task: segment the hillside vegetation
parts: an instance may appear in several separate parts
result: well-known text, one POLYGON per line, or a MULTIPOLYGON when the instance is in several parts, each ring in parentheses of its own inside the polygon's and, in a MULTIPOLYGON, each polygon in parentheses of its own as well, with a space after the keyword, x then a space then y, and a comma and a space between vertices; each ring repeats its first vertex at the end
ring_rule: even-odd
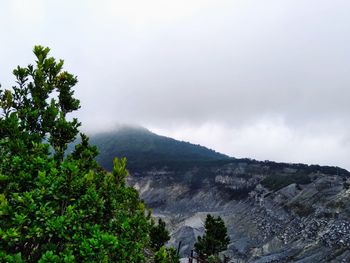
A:
POLYGON ((97 146, 100 153, 97 160, 101 166, 108 170, 112 168, 111 162, 115 156, 120 157, 127 157, 129 169, 132 171, 151 168, 151 167, 160 168, 168 165, 174 169, 180 169, 189 165, 203 162, 229 159, 229 157, 223 154, 214 151, 202 146, 180 141, 153 133, 146 129, 141 127, 124 126, 112 132, 101 133, 90 136, 92 144, 97 146))
POLYGON ((178 180, 188 180, 185 175, 187 171, 191 170, 191 176, 190 180, 193 187, 199 187, 207 181, 214 181, 217 174, 215 171, 226 165, 238 167, 243 164, 247 166, 247 170, 242 176, 246 179, 253 174, 261 174, 264 178, 261 183, 272 190, 277 190, 292 183, 305 184, 309 183, 313 179, 312 175, 323 174, 332 174, 342 176, 349 176, 349 171, 338 167, 300 164, 286 163, 279 163, 271 161, 260 161, 244 158, 243 159, 233 158, 202 146, 180 141, 167 137, 158 135, 142 127, 124 126, 114 131, 99 133, 90 136, 91 143, 97 147, 99 154, 96 158, 97 162, 108 171, 112 169, 112 162, 114 157, 126 157, 128 161, 128 168, 131 173, 140 175, 148 173, 152 170, 175 173, 178 180))

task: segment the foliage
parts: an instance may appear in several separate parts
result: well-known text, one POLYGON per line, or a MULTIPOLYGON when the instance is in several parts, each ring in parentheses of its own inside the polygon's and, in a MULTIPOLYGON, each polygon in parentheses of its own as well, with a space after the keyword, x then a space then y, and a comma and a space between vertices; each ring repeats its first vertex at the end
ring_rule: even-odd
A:
POLYGON ((292 209, 292 211, 300 217, 306 217, 313 213, 316 210, 309 204, 303 204, 299 202, 294 202, 288 205, 288 207, 292 209))
POLYGON ((285 175, 271 174, 266 177, 266 178, 262 180, 261 184, 271 190, 278 190, 293 183, 300 184, 307 184, 311 182, 311 180, 309 176, 305 174, 291 174, 285 175))
POLYGON ((157 263, 167 263, 167 254, 166 249, 165 247, 162 247, 155 253, 154 258, 154 262, 157 263))
POLYGON ((164 221, 160 218, 158 219, 158 223, 157 225, 153 224, 150 230, 150 245, 156 252, 154 255, 154 262, 157 263, 176 263, 180 260, 175 249, 173 247, 165 248, 164 246, 166 242, 170 240, 170 237, 169 232, 166 228, 166 225, 164 221))
POLYGON ((151 227, 150 234, 150 243, 151 247, 155 249, 156 251, 160 249, 166 242, 170 240, 170 237, 169 232, 166 228, 165 225, 166 225, 164 221, 160 218, 158 220, 158 224, 151 227))
POLYGON ((166 165, 172 169, 182 169, 182 167, 193 166, 193 163, 212 161, 215 160, 228 159, 227 156, 206 148, 202 146, 191 144, 187 142, 179 141, 166 137, 157 135, 141 127, 123 127, 118 130, 113 132, 97 134, 91 137, 91 142, 98 147, 101 153, 96 159, 106 170, 111 170, 111 161, 116 156, 125 156, 128 161, 129 167, 131 171, 137 171, 154 167, 160 168, 166 165))
POLYGON ((208 263, 221 263, 221 261, 219 257, 217 256, 219 255, 212 255, 208 257, 207 262, 208 263))
POLYGON ((203 236, 199 236, 197 241, 194 246, 195 246, 195 251, 202 257, 210 256, 212 255, 216 255, 220 252, 227 249, 227 245, 229 244, 230 240, 227 234, 227 229, 224 222, 220 216, 216 218, 208 214, 205 221, 205 232, 203 236))
POLYGON ((167 247, 168 261, 170 263, 178 263, 180 262, 180 258, 175 248, 173 247, 169 247, 168 249, 167 247))
POLYGON ((140 201, 137 191, 125 185, 126 169, 126 160, 115 159, 112 172, 108 173, 97 165, 95 158, 97 154, 97 148, 90 145, 87 136, 81 134, 81 141, 69 155, 64 155, 67 145, 76 138, 80 124, 76 118, 69 119, 66 115, 80 108, 79 101, 73 97, 74 93, 72 88, 77 82, 76 76, 62 70, 64 61, 48 57, 49 49, 36 45, 34 52, 36 59, 36 66, 18 67, 14 70, 17 85, 10 90, 0 89, 0 171, 0 258, 3 262, 143 262, 143 248, 149 244, 150 215, 146 216, 144 204, 140 201))
POLYGON ((154 258, 154 263, 179 263, 180 261, 180 259, 176 252, 176 251, 173 247, 167 248, 166 248, 163 246, 155 253, 154 258))

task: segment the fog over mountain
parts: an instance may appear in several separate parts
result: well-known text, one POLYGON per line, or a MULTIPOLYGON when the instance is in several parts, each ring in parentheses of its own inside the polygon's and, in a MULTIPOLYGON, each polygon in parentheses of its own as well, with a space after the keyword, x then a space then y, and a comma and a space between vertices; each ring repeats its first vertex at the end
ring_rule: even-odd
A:
POLYGON ((146 127, 157 133, 203 145, 232 156, 291 162, 315 163, 327 165, 335 165, 350 169, 350 108, 348 103, 350 78, 348 71, 350 67, 350 19, 349 14, 350 2, 343 0, 273 0, 261 1, 255 0, 131 1, 85 1, 3 0, 0 5, 1 42, 0 57, 1 84, 6 88, 15 82, 10 73, 16 65, 29 63, 33 58, 28 51, 36 44, 51 46, 53 56, 64 58, 67 70, 76 74, 80 80, 75 94, 81 99, 82 108, 78 117, 84 124, 84 130, 91 132, 109 130, 119 123, 135 123, 146 127))

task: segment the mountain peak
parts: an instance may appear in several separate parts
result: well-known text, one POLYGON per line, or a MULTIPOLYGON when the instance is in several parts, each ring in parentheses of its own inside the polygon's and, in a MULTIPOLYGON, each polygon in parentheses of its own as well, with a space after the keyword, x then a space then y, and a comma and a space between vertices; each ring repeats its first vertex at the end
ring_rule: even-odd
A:
POLYGON ((131 168, 136 166, 141 167, 157 167, 167 165, 172 165, 187 162, 199 162, 220 160, 230 158, 227 156, 207 148, 203 146, 192 144, 188 142, 180 141, 164 136, 160 136, 141 126, 127 125, 122 125, 111 131, 96 134, 91 136, 91 143, 97 146, 101 153, 98 157, 98 160, 104 168, 110 170, 112 167, 114 157, 126 157, 131 168))

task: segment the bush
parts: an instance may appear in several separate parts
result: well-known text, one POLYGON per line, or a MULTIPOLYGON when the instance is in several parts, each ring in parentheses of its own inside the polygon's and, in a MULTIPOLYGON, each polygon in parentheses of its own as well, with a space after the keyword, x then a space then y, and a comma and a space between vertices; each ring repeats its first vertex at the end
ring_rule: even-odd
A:
POLYGON ((210 263, 221 263, 221 262, 220 258, 216 255, 212 255, 208 257, 207 262, 210 263))
POLYGON ((179 263, 180 261, 180 259, 176 252, 176 250, 172 247, 168 248, 162 247, 155 253, 154 258, 154 263, 179 263))
POLYGON ((302 204, 298 202, 288 205, 295 213, 296 214, 300 217, 306 217, 313 213, 316 210, 310 205, 306 204, 302 204))
POLYGON ((275 191, 280 189, 293 183, 300 184, 307 184, 311 182, 311 180, 308 175, 302 174, 281 175, 276 174, 272 174, 264 178, 261 183, 263 186, 271 190, 275 191))

